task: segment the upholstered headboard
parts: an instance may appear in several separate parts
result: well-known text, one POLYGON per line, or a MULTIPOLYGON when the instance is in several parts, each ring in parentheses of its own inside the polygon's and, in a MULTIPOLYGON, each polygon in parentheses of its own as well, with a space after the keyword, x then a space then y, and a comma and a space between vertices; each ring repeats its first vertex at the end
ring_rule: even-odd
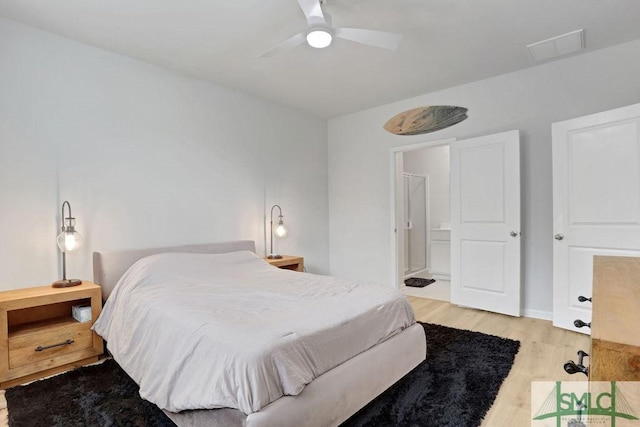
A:
POLYGON ((170 247, 154 248, 133 250, 102 252, 93 252, 93 278, 95 283, 99 284, 102 288, 103 299, 106 300, 117 283, 122 276, 135 262, 144 257, 161 253, 209 253, 214 254, 247 250, 255 252, 255 241, 243 240, 237 241, 230 241, 208 244, 201 244, 170 247))

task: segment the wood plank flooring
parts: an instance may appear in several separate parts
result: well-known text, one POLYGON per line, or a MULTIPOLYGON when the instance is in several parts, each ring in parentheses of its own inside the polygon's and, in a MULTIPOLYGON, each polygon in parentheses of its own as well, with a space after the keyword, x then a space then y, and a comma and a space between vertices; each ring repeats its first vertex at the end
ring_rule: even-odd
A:
POLYGON ((520 341, 521 346, 510 373, 504 382, 493 406, 483 421, 482 426, 525 426, 531 424, 531 380, 559 381, 586 380, 583 374, 568 375, 563 371, 563 363, 570 359, 575 360, 577 350, 582 349, 589 352, 590 336, 554 327, 549 321, 521 317, 517 318, 499 314, 459 307, 446 302, 408 296, 418 320, 456 328, 472 330, 520 341))
POLYGON ((3 427, 8 426, 8 416, 7 403, 4 394, 5 394, 5 390, 0 390, 0 426, 3 427))
MULTIPOLYGON (((564 372, 563 365, 566 360, 575 359, 577 350, 582 349, 589 351, 590 338, 586 335, 553 327, 550 321, 527 318, 518 318, 482 311, 458 307, 447 302, 408 296, 413 306, 418 320, 456 328, 472 330, 521 341, 521 347, 511 371, 502 386, 495 402, 481 426, 523 426, 530 425, 530 399, 531 381, 536 380, 560 381, 581 380, 587 379, 581 374, 569 375, 564 372)), ((0 390, 0 427, 8 426, 8 416, 4 392, 0 390)))

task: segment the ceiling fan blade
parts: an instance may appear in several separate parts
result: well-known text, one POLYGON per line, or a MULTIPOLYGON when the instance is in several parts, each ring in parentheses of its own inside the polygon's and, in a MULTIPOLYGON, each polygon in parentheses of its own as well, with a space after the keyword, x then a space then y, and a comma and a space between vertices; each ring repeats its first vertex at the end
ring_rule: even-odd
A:
POLYGON ((299 5, 301 8, 307 20, 308 26, 321 25, 326 25, 326 20, 321 8, 320 0, 298 0, 299 5))
POLYGON ((345 39, 359 43, 376 47, 394 50, 398 47, 403 38, 403 35, 381 31, 353 28, 338 28, 335 32, 335 36, 340 38, 345 39))
POLYGON ((281 52, 295 47, 305 42, 306 38, 305 33, 299 33, 284 41, 277 45, 273 48, 261 55, 261 57, 270 57, 275 55, 281 52))

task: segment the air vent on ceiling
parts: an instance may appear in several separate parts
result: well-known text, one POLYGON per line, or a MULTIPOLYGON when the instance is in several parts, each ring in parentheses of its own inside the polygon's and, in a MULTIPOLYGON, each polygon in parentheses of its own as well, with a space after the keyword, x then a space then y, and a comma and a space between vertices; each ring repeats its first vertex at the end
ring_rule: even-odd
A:
POLYGON ((546 61, 555 58, 571 54, 584 49, 583 29, 579 29, 568 33, 545 40, 527 45, 527 46, 534 62, 546 61))

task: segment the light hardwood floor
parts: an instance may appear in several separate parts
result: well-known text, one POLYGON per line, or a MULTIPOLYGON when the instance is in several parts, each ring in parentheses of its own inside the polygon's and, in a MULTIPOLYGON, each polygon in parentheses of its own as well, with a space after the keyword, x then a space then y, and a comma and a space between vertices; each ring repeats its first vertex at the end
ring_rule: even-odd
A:
MULTIPOLYGON (((472 330, 520 341, 521 346, 511 371, 502 386, 495 402, 482 424, 487 427, 500 426, 530 426, 530 399, 531 381, 536 380, 558 381, 581 380, 587 379, 581 374, 569 375, 564 372, 563 365, 566 360, 575 359, 577 349, 589 351, 590 339, 585 335, 553 327, 550 321, 527 318, 516 318, 488 312, 458 307, 447 302, 408 296, 419 321, 434 323, 456 328, 472 330)), ((6 403, 4 396, 4 391, 0 391, 0 427, 8 426, 6 403)))
POLYGON ((521 346, 511 371, 502 386, 494 404, 481 426, 527 426, 531 424, 531 380, 557 381, 586 380, 585 376, 581 374, 569 375, 564 372, 563 365, 569 358, 575 360, 577 350, 582 349, 589 352, 590 336, 554 327, 549 321, 521 317, 517 318, 488 312, 458 307, 447 302, 408 296, 413 306, 418 320, 456 328, 477 331, 520 341, 521 346))
POLYGON ((6 400, 4 396, 4 390, 0 390, 0 426, 4 427, 9 425, 8 424, 8 414, 6 400))

